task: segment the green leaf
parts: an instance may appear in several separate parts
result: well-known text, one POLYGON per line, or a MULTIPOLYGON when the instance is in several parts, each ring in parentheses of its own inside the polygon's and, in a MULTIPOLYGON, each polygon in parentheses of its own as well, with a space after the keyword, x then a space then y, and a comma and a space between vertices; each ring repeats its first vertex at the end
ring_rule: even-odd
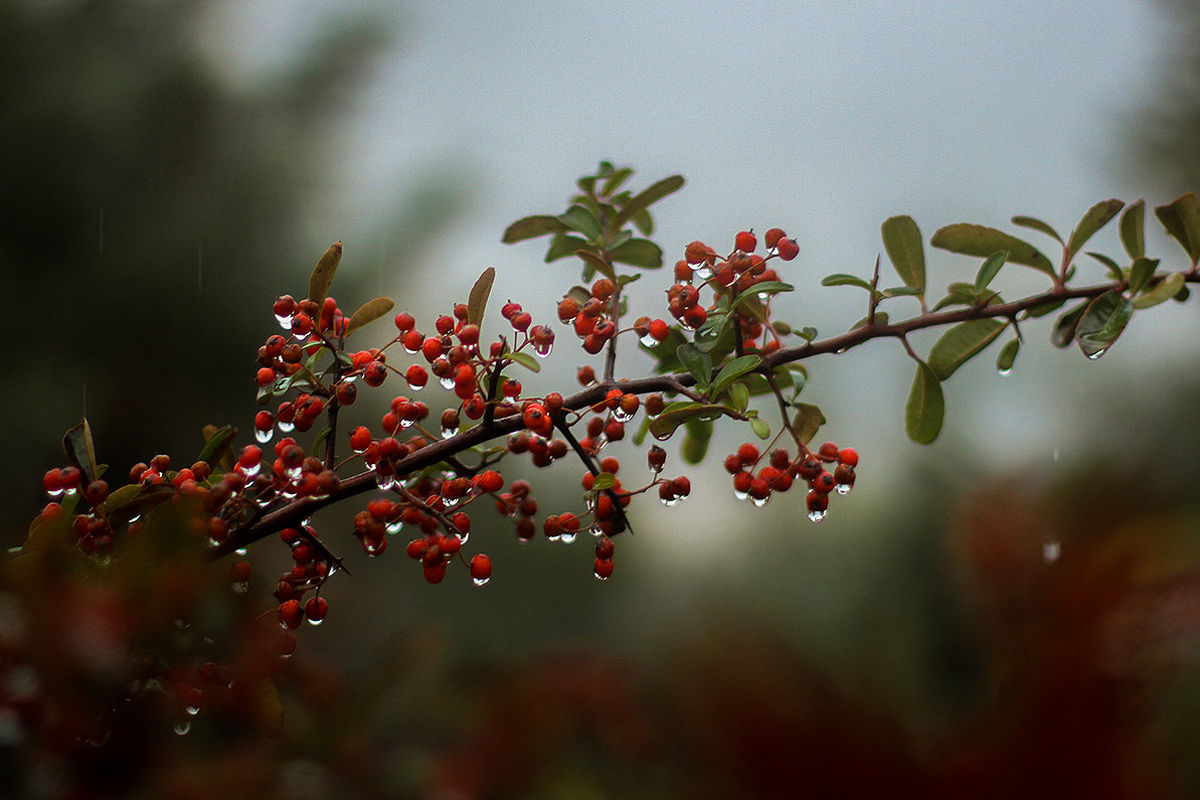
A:
POLYGON ((650 432, 656 439, 664 440, 670 437, 680 425, 685 423, 688 419, 719 416, 725 410, 722 405, 691 402, 670 403, 659 416, 653 419, 650 424, 650 432))
POLYGON ((706 393, 712 373, 712 361, 708 353, 703 352, 694 344, 685 342, 676 349, 676 354, 682 364, 696 379, 696 386, 702 393, 706 393))
POLYGON ((682 188, 685 182, 684 178, 680 175, 672 175, 653 184, 629 200, 621 209, 609 224, 610 231, 617 231, 636 214, 643 211, 657 201, 682 188))
MULTIPOLYGON (((889 324, 889 316, 887 311, 876 310, 874 317, 874 323, 876 327, 882 327, 889 324)), ((871 317, 868 315, 855 322, 848 330, 854 330, 867 324, 871 317)))
POLYGON ((1145 287, 1156 271, 1160 260, 1140 257, 1134 259, 1130 268, 1129 281, 1129 291, 1131 296, 1137 295, 1145 287))
POLYGON ((710 391, 711 395, 716 396, 722 392, 741 376, 752 371, 761 364, 761 358, 756 355, 744 355, 730 361, 721 368, 712 384, 710 391))
POLYGON ((1188 254, 1194 267, 1200 259, 1200 204, 1195 193, 1188 192, 1167 205, 1156 207, 1155 213, 1170 235, 1180 243, 1188 254))
POLYGON ((824 277, 821 282, 821 286, 830 286, 851 285, 871 291, 871 286, 869 282, 857 276, 843 273, 836 273, 824 277))
POLYGON ((765 440, 769 438, 771 433, 769 424, 763 418, 756 415, 749 419, 749 423, 753 431, 758 438, 765 440))
POLYGON ((748 406, 750 395, 747 385, 741 381, 736 381, 729 385, 727 390, 729 397, 730 407, 739 413, 744 412, 748 406))
POLYGON ((525 352, 513 351, 508 351, 502 357, 508 359, 536 373, 541 371, 541 363, 533 356, 525 352))
POLYGON ((332 429, 327 426, 321 429, 316 436, 310 449, 310 452, 316 454, 322 452, 332 429))
POLYGON ((889 218, 880 226, 885 249, 897 273, 907 286, 916 288, 923 294, 925 287, 925 261, 921 233, 915 221, 910 217, 902 215, 889 218))
POLYGON ((648 236, 652 234, 654 230, 653 218, 648 210, 643 209, 632 215, 631 221, 638 230, 644 236, 648 236))
POLYGON ((602 491, 610 489, 615 486, 616 478, 612 473, 606 472, 602 472, 595 475, 593 486, 593 491, 602 491))
POLYGON ((818 336, 819 331, 813 327, 807 326, 793 331, 796 335, 810 342, 818 336))
POLYGON ((1066 248, 1069 259, 1079 252, 1082 247, 1094 234, 1111 220, 1124 206, 1123 201, 1113 198, 1094 204, 1085 214, 1072 233, 1066 248))
POLYGON ((1067 348, 1074 340, 1079 323, 1088 305, 1086 301, 1060 316, 1056 321, 1051 334, 1051 341, 1057 348, 1067 348))
POLYGON ((232 442, 237 430, 229 425, 218 428, 209 425, 205 430, 206 442, 198 457, 198 461, 204 461, 214 466, 219 462, 222 451, 228 449, 232 455, 232 442))
POLYGON ((1088 251, 1087 255, 1100 262, 1108 271, 1110 276, 1113 280, 1118 282, 1123 281, 1125 277, 1121 268, 1114 260, 1107 256, 1093 251, 1088 251))
POLYGON ((608 197, 618 190, 635 171, 631 168, 626 167, 615 171, 607 177, 600 190, 600 195, 604 197, 608 197))
POLYGON ((731 333, 727 338, 732 345, 732 328, 730 324, 731 318, 728 314, 714 311, 696 331, 693 338, 694 345, 701 353, 710 353, 718 347, 723 335, 727 330, 731 333))
POLYGON ((664 374, 679 371, 683 367, 676 354, 678 347, 687 341, 678 327, 671 327, 666 340, 653 346, 648 346, 639 342, 639 348, 653 357, 656 361, 653 371, 657 374, 664 374))
POLYGON ((887 298, 903 296, 921 296, 925 291, 916 287, 907 286, 901 287, 892 287, 884 289, 879 292, 880 298, 887 298))
POLYGON ((308 297, 319 305, 327 295, 343 251, 342 242, 338 241, 329 247, 321 257, 312 271, 309 282, 308 297))
POLYGON ((564 233, 557 233, 552 241, 544 260, 549 263, 571 255, 575 255, 577 251, 587 246, 587 242, 579 236, 575 236, 564 233))
POLYGON ((661 248, 655 243, 647 239, 641 239, 635 238, 609 250, 608 254, 611 259, 616 262, 649 269, 661 268, 663 255, 661 248))
POLYGON ((1015 225, 1035 230, 1050 236, 1060 243, 1065 245, 1060 235, 1050 225, 1039 219, 1029 216, 1014 216, 1010 221, 1015 225))
POLYGON ((346 335, 387 314, 394 306, 394 302, 388 297, 376 297, 361 305, 350 317, 345 331, 346 335))
POLYGON ((1183 273, 1176 272, 1167 276, 1152 288, 1132 301, 1132 308, 1137 309, 1148 308, 1175 297, 1184 286, 1185 282, 1185 277, 1183 273))
POLYGON ((1006 375, 1010 373, 1020 348, 1021 342, 1020 338, 1014 338, 1005 344, 998 357, 996 364, 998 372, 1002 375, 1006 375))
POLYGON ((684 424, 685 429, 684 436, 680 446, 680 454, 685 463, 692 464, 699 464, 704 460, 714 429, 713 421, 694 417, 686 420, 684 424))
POLYGON ((940 382, 948 379, 962 364, 981 351, 996 338, 1008 324, 996 319, 977 319, 958 324, 946 331, 932 348, 928 361, 928 365, 940 382))
POLYGON ((1036 318, 1048 315, 1056 311, 1066 303, 1065 299, 1056 299, 1045 303, 1034 306, 1023 312, 1023 318, 1036 318))
POLYGON ((906 431, 909 438, 918 443, 929 444, 936 440, 942 427, 944 418, 944 398, 940 383, 934 371, 924 362, 919 362, 906 406, 906 431))
POLYGON ((984 290, 994 278, 1009 257, 1007 251, 999 251, 987 257, 978 270, 974 285, 975 292, 980 292, 984 290))
POLYGON ((934 234, 931 243, 936 247, 960 254, 977 256, 985 258, 998 251, 1008 251, 1008 261, 1032 267, 1053 277, 1056 272, 1047 257, 1030 244, 993 228, 967 223, 960 223, 944 227, 934 234))
POLYGON ((1133 309, 1130 300, 1115 290, 1096 297, 1088 306, 1077 327, 1076 338, 1083 353, 1090 359, 1099 358, 1117 339, 1130 319, 1133 309))
POLYGON ((1123 245, 1130 258, 1134 259, 1144 256, 1145 252, 1144 231, 1144 221, 1145 205, 1144 200, 1140 199, 1134 203, 1128 206, 1122 215, 1119 223, 1120 237, 1123 245))
POLYGON ((68 459, 82 472, 81 485, 86 486, 97 478, 97 467, 93 440, 89 423, 85 417, 81 422, 67 431, 63 439, 63 446, 68 459))
POLYGON ((477 325, 481 325, 485 313, 486 307, 494 281, 496 273, 494 267, 487 267, 473 285, 469 293, 468 306, 468 322, 477 325))
POLYGON ((507 227, 502 238, 502 243, 509 244, 532 238, 536 238, 551 233, 557 234, 566 232, 570 228, 557 217, 549 215, 536 215, 523 218, 514 222, 507 227))
POLYGON ((567 211, 558 217, 559 221, 569 228, 583 235, 586 240, 593 242, 600 238, 602 231, 600 223, 591 210, 582 205, 577 204, 569 207, 567 211))
POLYGON ((818 406, 805 403, 796 404, 797 410, 792 421, 793 428, 800 443, 806 444, 812 440, 826 420, 818 406))
POLYGON ((611 280, 615 280, 616 275, 611 265, 602 257, 593 251, 585 248, 581 248, 575 252, 591 269, 598 271, 611 280))

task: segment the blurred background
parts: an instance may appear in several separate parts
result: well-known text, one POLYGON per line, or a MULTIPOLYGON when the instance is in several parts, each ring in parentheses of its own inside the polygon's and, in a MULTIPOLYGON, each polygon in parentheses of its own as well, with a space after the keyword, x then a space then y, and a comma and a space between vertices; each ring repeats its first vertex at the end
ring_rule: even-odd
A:
MULTIPOLYGON (((0 443, 5 542, 15 546, 40 505, 40 472, 61 462, 58 438, 87 413, 101 458, 117 472, 162 451, 191 462, 206 423, 251 427, 255 349, 274 329, 269 303, 281 291, 303 295, 310 266, 333 240, 346 243, 334 293, 347 308, 384 293, 426 321, 448 309, 487 265, 498 269, 492 301, 519 300, 541 323, 578 274, 571 262, 542 263, 542 242, 501 246, 504 226, 525 214, 561 212, 575 181, 603 159, 636 167, 635 188, 679 171, 689 186, 656 207, 656 239, 672 259, 690 239, 729 243, 738 229, 783 227, 801 243, 784 318, 834 334, 862 316, 855 290, 818 287, 828 272, 870 273, 885 217, 912 214, 925 235, 960 220, 1007 228, 1013 214, 1035 215, 1068 232, 1091 203, 1112 196, 1159 205, 1200 186, 1196 144, 1200 123, 1200 10, 1191 2, 763 3, 489 3, 153 2, 149 0, 0 0, 0 263, 13 320, 0 443)), ((478 526, 471 544, 492 554, 497 575, 482 592, 464 580, 428 587, 406 559, 362 559, 343 510, 317 522, 355 571, 329 584, 330 622, 301 636, 304 655, 323 665, 342 700, 318 716, 299 698, 270 773, 281 796, 323 796, 334 785, 399 796, 481 797, 870 796, 999 796, 1185 797, 1199 794, 1200 627, 1200 508, 1194 304, 1168 304, 1140 315, 1100 362, 1050 347, 1047 322, 1032 325, 1012 375, 999 377, 986 353, 946 383, 947 423, 937 444, 923 448, 905 439, 902 419, 912 368, 896 343, 876 342, 838 358, 811 362, 807 396, 831 422, 818 436, 861 451, 858 486, 816 527, 802 518, 802 496, 781 496, 759 511, 735 500, 718 460, 751 433, 719 433, 706 468, 692 468, 693 498, 675 508, 637 506, 608 583, 592 581, 590 545, 516 544, 504 521, 478 526)), ((545 514, 579 506, 573 469, 538 474, 534 489, 545 514)), ((563 387, 586 357, 563 337, 548 369, 524 384, 530 393, 563 387)), ((931 287, 961 278, 975 263, 929 249, 931 287)), ((632 287, 634 313, 661 314, 661 282, 653 274, 632 287)), ((1010 269, 997 280, 1007 298, 1042 289, 1031 270, 1010 269)), ((268 541, 252 552, 264 597, 280 556, 268 541)), ((1184 262, 1151 221, 1150 248, 1172 269, 1184 262)), ((1094 249, 1119 254, 1115 230, 1102 231, 1094 249)), ((618 369, 632 377, 651 363, 638 353, 618 369)), ((1100 266, 1080 262, 1084 282, 1103 279, 1100 266)), ((373 423, 383 399, 354 409, 373 423)))

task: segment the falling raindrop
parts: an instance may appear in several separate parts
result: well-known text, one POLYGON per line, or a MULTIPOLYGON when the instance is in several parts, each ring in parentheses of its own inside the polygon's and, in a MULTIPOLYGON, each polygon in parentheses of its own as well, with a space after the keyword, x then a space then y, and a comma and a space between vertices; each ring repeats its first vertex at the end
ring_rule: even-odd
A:
POLYGON ((490 575, 489 577, 477 578, 472 578, 473 584, 477 587, 482 587, 486 585, 490 580, 490 575))
POLYGON ((1061 555, 1061 542, 1056 539, 1052 539, 1043 543, 1042 548, 1042 557, 1044 562, 1048 565, 1056 563, 1061 555))
POLYGON ((814 523, 820 523, 825 517, 827 512, 824 510, 813 510, 808 513, 808 519, 814 523))
POLYGON ((273 437, 274 430, 273 429, 262 430, 256 429, 255 436, 256 441, 260 444, 265 444, 270 441, 273 437))

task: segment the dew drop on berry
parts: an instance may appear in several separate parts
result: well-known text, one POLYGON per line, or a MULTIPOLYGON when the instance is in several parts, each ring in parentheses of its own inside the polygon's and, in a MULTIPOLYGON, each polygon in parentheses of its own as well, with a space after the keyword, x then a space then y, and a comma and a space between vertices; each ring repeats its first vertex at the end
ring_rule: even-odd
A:
POLYGON ((740 491, 735 488, 733 492, 736 499, 740 501, 746 501, 749 497, 749 493, 747 492, 740 491))
POLYGON ((311 625, 315 627, 320 625, 324 622, 324 618, 320 619, 314 619, 310 617, 306 617, 307 622, 311 625))
POLYGON ((459 427, 442 427, 440 432, 443 439, 451 438, 456 435, 459 431, 459 427))
POLYGON ((713 276, 713 271, 706 259, 697 264, 689 264, 694 274, 701 280, 706 280, 713 276))
POLYGON ((653 348, 659 344, 658 340, 654 338, 651 334, 648 333, 640 338, 640 341, 643 346, 653 348))
POLYGON ((292 315, 282 315, 276 314, 275 318, 283 331, 290 331, 292 327, 292 315))
POLYGON ((376 478, 376 482, 379 489, 387 491, 393 488, 396 482, 393 474, 387 474, 377 473, 376 478))
POLYGON ((1056 539, 1052 539, 1043 543, 1042 548, 1042 558, 1044 563, 1048 565, 1056 563, 1061 555, 1061 542, 1056 539))
POLYGON ((187 735, 191 729, 191 720, 184 720, 175 724, 173 729, 175 734, 182 736, 187 735))
POLYGON ((190 705, 185 707, 186 714, 190 716, 194 716, 198 714, 200 710, 198 706, 192 706, 190 705))
POLYGON ((845 495, 850 492, 852 488, 852 484, 846 484, 836 484, 835 489, 839 495, 845 495))
POLYGON ((141 520, 142 514, 136 514, 128 519, 128 524, 131 525, 141 520))
POLYGON ((597 580, 602 582, 608 580, 610 576, 606 575, 603 575, 598 571, 594 569, 593 573, 593 577, 597 580))
POLYGON ((534 344, 533 348, 535 355, 541 358, 546 358, 550 356, 553 348, 552 342, 551 344, 534 344))
POLYGON ((660 501, 664 506, 669 508, 674 506, 678 503, 680 498, 676 496, 673 496, 668 498, 660 497, 660 501))
POLYGON ((439 382, 443 388, 443 389, 450 390, 454 389, 455 382, 453 377, 440 377, 439 382))
POLYGON ((250 467, 239 465, 238 468, 247 479, 255 477, 261 469, 261 462, 250 467))
POLYGON ((406 429, 412 426, 416 421, 411 419, 405 418, 401 418, 399 422, 401 428, 406 429))
POLYGON ((47 490, 46 493, 50 500, 57 500, 63 496, 64 492, 65 491, 61 488, 51 490, 47 490))
POLYGON ((612 410, 612 418, 621 423, 626 423, 633 419, 633 414, 626 413, 619 407, 612 410))
POLYGON ((399 519, 387 524, 385 528, 386 533, 390 535, 394 535, 400 532, 403 527, 403 519, 399 519))
POLYGON ((753 498, 752 501, 755 507, 762 508, 769 502, 770 496, 768 496, 761 498, 753 498))
POLYGON ((472 578, 473 584, 477 587, 482 587, 486 585, 490 580, 490 575, 489 577, 477 578, 472 578))
POLYGON ((570 544, 577 540, 578 531, 568 531, 564 530, 558 538, 559 541, 564 544, 570 544))
POLYGON ((820 523, 825 517, 828 511, 824 510, 813 510, 808 512, 808 519, 814 523, 820 523))
POLYGON ((255 439, 260 444, 267 444, 273 437, 274 429, 261 430, 255 429, 255 439))
POLYGON ((291 433, 295 428, 294 422, 277 421, 277 427, 280 432, 286 434, 291 433))

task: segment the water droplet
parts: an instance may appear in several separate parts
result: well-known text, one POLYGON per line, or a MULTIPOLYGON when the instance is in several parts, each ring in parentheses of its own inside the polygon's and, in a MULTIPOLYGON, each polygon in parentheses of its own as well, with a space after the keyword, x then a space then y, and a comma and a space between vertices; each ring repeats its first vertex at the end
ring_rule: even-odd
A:
POLYGON ((664 498, 660 497, 660 500, 665 507, 671 507, 675 505, 679 502, 679 497, 664 498))
POLYGON ((393 488, 396 482, 394 474, 388 474, 376 473, 376 483, 381 490, 387 491, 393 488))
POLYGON ((844 495, 849 494, 852 488, 852 484, 836 484, 835 489, 839 495, 844 495))
POLYGON ((483 587, 490 581, 490 577, 486 577, 484 578, 472 578, 473 584, 477 587, 483 587))
POLYGON ((426 385, 425 383, 417 384, 410 382, 408 384, 410 391, 415 392, 421 391, 426 385))
POLYGON ((1043 542, 1042 549, 1042 557, 1044 562, 1048 565, 1057 562, 1061 554, 1061 543, 1056 539, 1043 542))
POLYGON ((184 720, 174 725, 174 733, 181 736, 187 735, 190 731, 191 727, 191 720, 184 720))
POLYGON ((770 293, 761 292, 756 294, 760 302, 764 303, 768 302, 771 296, 770 293))
POLYGON ((674 431, 662 433, 652 432, 655 439, 659 441, 665 441, 669 439, 674 431))
POLYGON ((302 466, 298 466, 285 469, 285 474, 288 479, 294 481, 299 480, 302 474, 302 466))
POLYGON ((142 514, 137 514, 129 518, 128 524, 132 525, 137 522, 142 518, 142 514))
POLYGON ((403 527, 403 519, 399 519, 387 524, 385 528, 386 533, 390 535, 394 535, 400 532, 403 527))
POLYGON ((1007 368, 998 368, 997 372, 1000 376, 1005 377, 1011 375, 1013 371, 1012 366, 1007 368))
POLYGON ((596 579, 600 581, 604 581, 608 580, 609 576, 602 575, 598 572, 594 570, 593 575, 596 579))
POLYGON ((564 531, 559 538, 563 544, 571 544, 576 540, 578 533, 577 531, 564 531))
POLYGON ((540 358, 547 358, 551 353, 553 348, 553 344, 535 344, 533 348, 536 356, 540 358))
POLYGON ((248 581, 236 581, 232 583, 232 589, 234 593, 240 594, 244 594, 248 593, 250 589, 250 585, 248 581))
POLYGON ((290 331, 292 327, 292 315, 280 315, 276 314, 275 319, 283 331, 290 331))
POLYGON ((641 344, 647 347, 654 347, 658 344, 658 340, 648 333, 640 338, 641 344))
POLYGON ((270 441, 273 437, 274 429, 260 430, 256 429, 255 434, 255 438, 258 443, 264 444, 270 441))
POLYGON ((194 716, 198 714, 200 709, 198 706, 185 706, 185 712, 190 716, 194 716))
POLYGON ((296 428, 294 422, 290 422, 278 421, 277 426, 280 432, 285 434, 290 433, 296 428))
POLYGON ((238 464, 238 468, 245 476, 248 479, 255 477, 261 469, 261 462, 249 467, 238 464))
POLYGON ((311 332, 307 332, 302 334, 298 333, 292 333, 293 337, 297 342, 302 344, 308 340, 311 336, 311 332))
POLYGON ((456 435, 459 431, 459 427, 443 427, 441 430, 441 435, 443 439, 447 439, 451 438, 456 435))
POLYGON ((385 544, 386 540, 383 540, 378 543, 368 541, 364 546, 364 550, 368 556, 373 557, 377 556, 382 553, 386 546, 385 544))
POLYGON ((733 493, 736 499, 740 501, 746 501, 749 497, 748 492, 739 491, 735 489, 733 493))
POLYGON ((635 415, 627 413, 619 407, 612 410, 612 418, 617 421, 623 423, 628 423, 635 415))
POLYGON ((405 352, 411 355, 418 353, 420 349, 411 349, 405 344, 403 348, 405 352))
POLYGON ((307 618, 307 622, 311 625, 315 627, 321 625, 325 619, 317 619, 307 618))
POLYGON ((455 383, 453 377, 443 377, 438 380, 443 389, 450 390, 454 389, 455 383))
POLYGON ((714 275, 712 267, 708 265, 707 260, 696 265, 689 265, 697 277, 702 280, 707 280, 714 275))
POLYGON ((1086 356, 1091 360, 1096 360, 1102 357, 1106 353, 1107 348, 1102 348, 1086 356))
POLYGON ((768 502, 770 498, 769 494, 767 497, 759 498, 753 498, 753 503, 756 507, 761 508, 765 506, 768 502))
POLYGON ((405 418, 401 418, 399 422, 401 428, 406 429, 412 426, 415 422, 415 420, 405 418))
POLYGON ((65 489, 65 495, 68 497, 72 497, 76 495, 79 491, 77 486, 72 486, 65 489))
POLYGON ((814 523, 820 523, 825 517, 827 512, 824 510, 813 510, 808 513, 808 519, 814 523))

